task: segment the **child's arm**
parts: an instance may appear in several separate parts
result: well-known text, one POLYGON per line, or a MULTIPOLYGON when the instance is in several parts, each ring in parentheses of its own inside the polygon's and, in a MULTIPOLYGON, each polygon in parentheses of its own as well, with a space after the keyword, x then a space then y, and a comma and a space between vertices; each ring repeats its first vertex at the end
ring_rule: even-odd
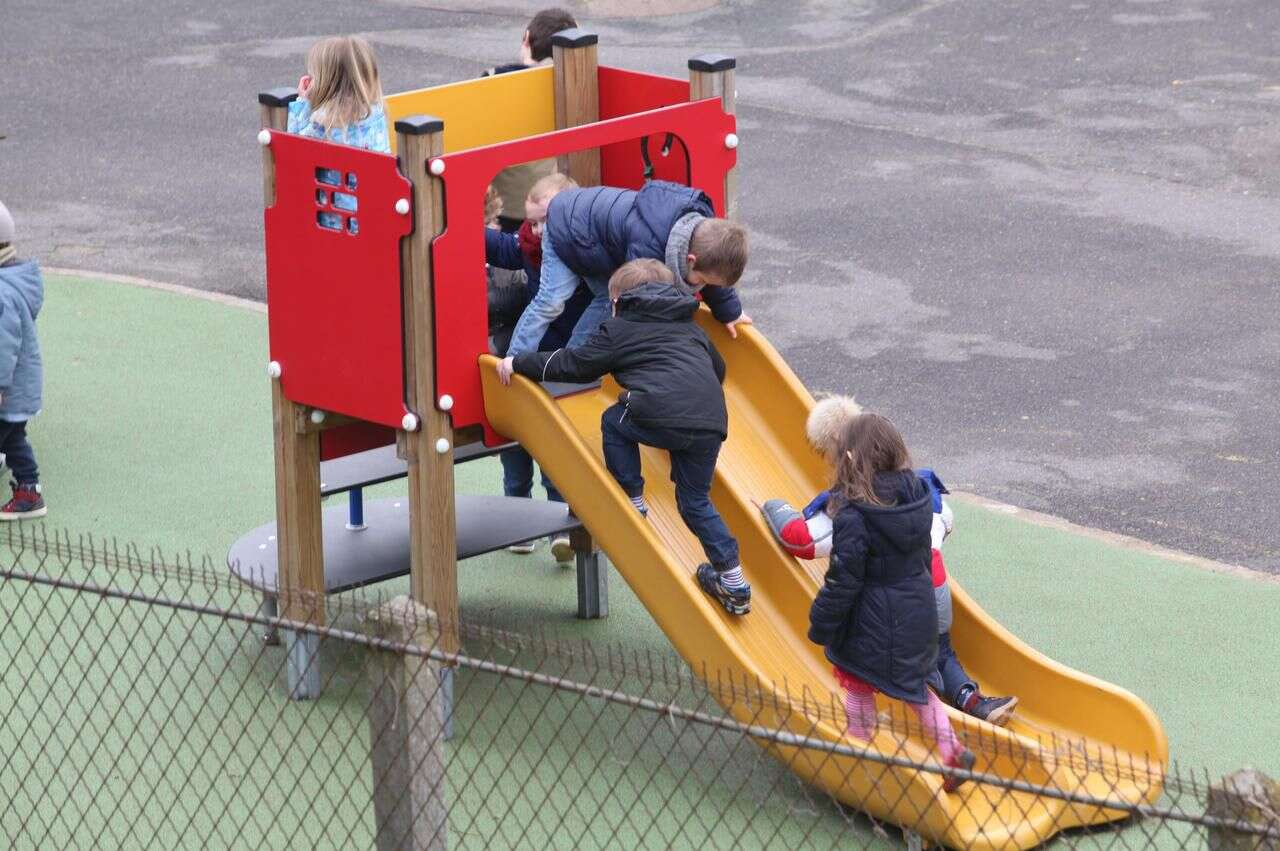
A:
POLYGON ((511 270, 520 270, 525 268, 525 258, 519 247, 519 242, 515 234, 509 234, 493 228, 484 228, 486 262, 490 265, 499 268, 511 270))
POLYGON ((867 550, 865 530, 860 517, 841 514, 835 520, 833 552, 823 585, 811 606, 809 640, 824 647, 834 641, 847 622, 858 600, 864 581, 867 550))
POLYGON ((705 286, 700 291, 704 301, 710 309, 714 317, 719 321, 726 324, 738 319, 743 312, 741 304, 735 288, 726 286, 705 286))
POLYGON ((594 381, 613 370, 615 363, 614 348, 607 325, 602 325, 583 345, 572 348, 563 348, 550 352, 526 352, 513 356, 510 370, 540 382, 555 381, 582 383, 594 381))
POLYGON ((0 393, 7 394, 12 383, 23 339, 21 321, 18 311, 7 294, 0 299, 0 393))
POLYGON ((309 101, 303 95, 288 104, 288 114, 286 132, 293 134, 301 134, 311 126, 311 109, 309 101))

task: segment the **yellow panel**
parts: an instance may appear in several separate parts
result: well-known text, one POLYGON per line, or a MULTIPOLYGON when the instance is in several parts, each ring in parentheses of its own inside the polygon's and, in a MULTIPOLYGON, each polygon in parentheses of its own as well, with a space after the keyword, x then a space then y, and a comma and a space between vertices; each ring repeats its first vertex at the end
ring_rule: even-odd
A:
POLYGON ((421 114, 434 116, 444 121, 444 144, 446 153, 522 138, 555 130, 554 69, 549 65, 510 73, 390 95, 384 99, 394 149, 394 122, 409 115, 421 114))
MULTIPOLYGON (((666 453, 642 449, 649 516, 641 520, 601 462, 600 413, 615 400, 619 388, 609 379, 597 390, 555 400, 524 378, 505 388, 497 382, 494 357, 481 358, 486 412, 495 427, 527 448, 553 480, 657 622, 694 669, 731 673, 728 682, 787 684, 790 695, 818 701, 796 711, 723 700, 728 711, 747 723, 777 724, 803 735, 847 742, 839 700, 828 704, 835 682, 821 649, 807 641, 808 610, 825 573, 826 561, 799 562, 782 552, 751 501, 781 496, 800 506, 825 485, 825 471, 804 440, 804 421, 813 400, 772 346, 752 327, 733 341, 704 308, 698 319, 726 360, 729 437, 719 457, 711 496, 740 543, 744 570, 753 587, 752 612, 741 619, 727 615, 695 586, 693 572, 704 553, 678 516, 666 453)), ((966 667, 982 682, 998 682, 1003 694, 1015 689, 1023 699, 1007 730, 948 709, 951 721, 978 755, 976 770, 1127 802, 1155 801, 1169 750, 1163 729, 1151 709, 1130 693, 1052 661, 1022 643, 978 607, 953 580, 956 630, 984 651, 965 652, 966 667)), ((793 771, 849 804, 956 848, 1027 848, 1040 845, 1061 829, 1116 820, 1124 814, 1021 792, 1002 792, 970 782, 955 795, 942 794, 938 775, 875 765, 775 744, 769 749, 793 771)), ((929 760, 929 749, 916 726, 905 739, 884 724, 869 746, 884 754, 929 760)), ((881 698, 882 713, 893 703, 881 698)))

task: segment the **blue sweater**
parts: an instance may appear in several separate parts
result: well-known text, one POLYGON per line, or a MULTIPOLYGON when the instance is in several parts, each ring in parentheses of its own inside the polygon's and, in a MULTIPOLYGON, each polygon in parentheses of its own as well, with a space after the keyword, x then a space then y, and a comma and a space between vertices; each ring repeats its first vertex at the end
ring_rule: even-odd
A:
POLYGON ((27 421, 40 412, 42 405, 42 361, 35 323, 44 299, 43 279, 36 261, 15 261, 0 267, 0 392, 3 396, 0 406, 0 420, 15 422, 27 421))

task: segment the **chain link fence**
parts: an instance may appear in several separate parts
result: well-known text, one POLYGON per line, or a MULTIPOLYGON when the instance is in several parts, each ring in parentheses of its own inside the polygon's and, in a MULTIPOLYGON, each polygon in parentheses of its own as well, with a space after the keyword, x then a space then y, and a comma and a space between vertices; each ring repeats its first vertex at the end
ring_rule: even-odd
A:
POLYGON ((674 657, 585 643, 570 643, 461 625, 462 652, 446 655, 434 643, 439 624, 408 600, 355 592, 327 599, 325 628, 268 617, 258 594, 212 563, 63 535, 9 529, 0 563, 0 835, 13 848, 756 848, 876 848, 944 842, 979 847, 1023 846, 1279 848, 1277 802, 1260 779, 1229 788, 1198 772, 1148 765, 1089 743, 1052 741, 1032 761, 997 734, 965 742, 999 773, 960 772, 968 780, 951 807, 957 821, 982 813, 983 827, 962 842, 929 819, 944 792, 920 800, 918 789, 938 787, 944 769, 918 746, 920 734, 904 714, 882 712, 874 751, 852 737, 835 743, 815 735, 820 722, 843 718, 839 700, 690 669, 674 657), (273 642, 283 632, 315 636, 319 698, 290 700, 287 649, 273 642), (876 821, 795 776, 860 777, 901 824, 876 821))

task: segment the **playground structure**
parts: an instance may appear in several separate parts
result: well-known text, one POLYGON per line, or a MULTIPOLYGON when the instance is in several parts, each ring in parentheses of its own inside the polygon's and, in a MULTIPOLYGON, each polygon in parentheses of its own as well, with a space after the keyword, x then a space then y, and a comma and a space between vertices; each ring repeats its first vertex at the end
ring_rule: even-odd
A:
MULTIPOLYGON (((291 89, 261 94, 267 272, 277 496, 277 521, 243 537, 228 558, 240 577, 259 585, 284 619, 323 624, 325 593, 409 572, 412 599, 432 611, 441 649, 458 651, 457 561, 554 531, 570 531, 578 556, 579 616, 607 615, 607 592, 597 542, 686 660, 724 675, 766 683, 826 707, 833 686, 829 662, 805 637, 809 604, 822 580, 826 562, 798 563, 779 549, 751 501, 775 495, 802 502, 825 485, 822 464, 803 444, 803 424, 813 398, 755 328, 741 329, 735 341, 702 310, 699 319, 728 364, 729 434, 716 473, 712 496, 738 538, 755 591, 752 614, 734 619, 702 595, 691 578, 701 550, 678 516, 664 453, 643 451, 650 516, 639 518, 602 464, 598 419, 620 389, 609 379, 596 386, 543 388, 522 378, 503 388, 488 350, 482 227, 484 190, 502 167, 555 156, 579 183, 639 187, 647 173, 703 188, 721 213, 732 215, 736 192, 735 60, 717 54, 693 58, 688 81, 597 65, 596 36, 572 29, 555 36, 553 66, 388 96, 397 156, 387 156, 282 133, 291 89), (454 497, 453 464, 495 452, 511 439, 525 447, 553 479, 576 513, 541 501, 454 497), (401 475, 408 476, 408 498, 364 504, 361 487, 401 475), (323 494, 349 492, 348 508, 321 510, 323 494)), ((995 623, 956 585, 953 636, 958 652, 979 680, 995 691, 1022 695, 1021 711, 1006 730, 952 712, 957 730, 981 745, 977 770, 1135 802, 1157 798, 1168 749, 1159 721, 1137 697, 1044 658, 995 623)), ((946 796, 939 776, 900 768, 860 770, 849 757, 806 756, 773 744, 808 779, 853 806, 951 846, 1031 847, 1065 827, 1111 822, 1120 813, 1019 792, 988 798, 977 783, 946 796)), ((288 635, 292 696, 316 697, 320 683, 312 636, 288 635)), ((918 760, 928 759, 928 744, 916 736, 904 747, 884 730, 871 746, 918 760)), ((841 725, 817 718, 800 733, 841 741, 841 725)), ((778 714, 779 725, 796 725, 796 715, 778 714)))

